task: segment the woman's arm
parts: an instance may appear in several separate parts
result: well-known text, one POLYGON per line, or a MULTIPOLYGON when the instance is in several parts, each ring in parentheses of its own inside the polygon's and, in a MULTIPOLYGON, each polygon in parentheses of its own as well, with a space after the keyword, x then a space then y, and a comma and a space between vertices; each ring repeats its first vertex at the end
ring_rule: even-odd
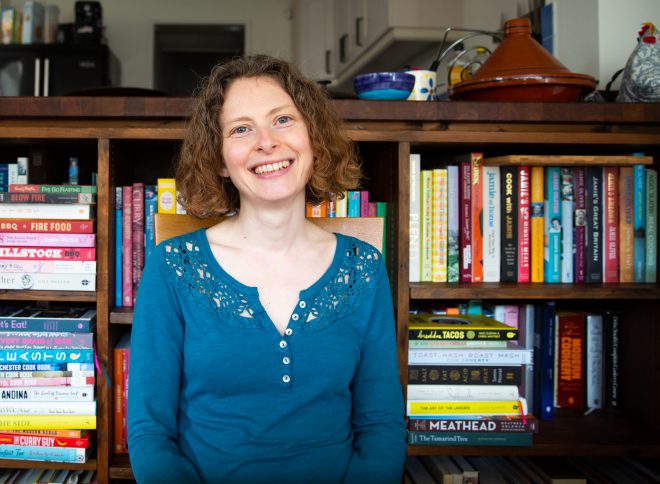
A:
POLYGON ((392 298, 386 271, 381 259, 378 272, 376 288, 369 321, 363 344, 359 363, 352 384, 353 402, 352 425, 354 440, 354 453, 344 479, 345 483, 400 483, 403 473, 403 467, 407 448, 404 415, 403 397, 399 378, 392 298))
POLYGON ((178 422, 184 327, 177 296, 170 281, 169 269, 166 264, 164 245, 160 244, 154 251, 147 263, 141 279, 133 318, 130 357, 128 412, 128 446, 133 472, 138 483, 184 482, 188 484, 201 483, 201 479, 195 467, 180 451, 178 444, 178 422))

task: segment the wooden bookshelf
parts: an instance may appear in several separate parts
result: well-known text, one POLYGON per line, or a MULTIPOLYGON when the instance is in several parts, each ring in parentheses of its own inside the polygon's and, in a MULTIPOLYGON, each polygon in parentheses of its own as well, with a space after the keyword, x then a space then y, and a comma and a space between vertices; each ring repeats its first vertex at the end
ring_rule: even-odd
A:
MULTIPOLYGON (((542 422, 532 447, 451 447, 409 446, 409 454, 589 455, 612 456, 638 455, 660 457, 660 422, 656 417, 660 395, 660 284, 573 285, 569 284, 409 284, 408 277, 409 153, 422 153, 422 163, 439 163, 453 155, 480 150, 489 158, 517 155, 581 157, 579 162, 600 164, 604 157, 643 152, 657 169, 660 165, 660 109, 654 104, 411 102, 336 100, 335 105, 351 138, 356 141, 368 176, 364 184, 374 199, 387 201, 391 209, 388 230, 388 263, 396 311, 401 382, 407 384, 407 314, 412 302, 443 302, 474 299, 525 301, 557 300, 559 304, 588 305, 595 308, 613 304, 623 312, 622 336, 623 408, 617 412, 595 412, 587 417, 559 411, 553 422, 542 422)), ((78 146, 94 155, 98 179, 97 224, 97 289, 96 293, 25 291, 0 291, 0 300, 95 302, 97 310, 97 354, 100 364, 112 375, 112 349, 122 332, 129 331, 133 310, 114 308, 114 188, 135 181, 150 182, 172 174, 172 164, 181 141, 190 103, 188 98, 6 98, 0 105, 0 148, 9 154, 35 146, 46 151, 78 146)), ((102 377, 97 378, 98 419, 98 449, 95 458, 80 466, 61 464, 65 468, 98 469, 99 483, 133 478, 127 455, 113 455, 112 392, 102 377)), ((22 461, 0 461, 0 467, 34 466, 22 461)))

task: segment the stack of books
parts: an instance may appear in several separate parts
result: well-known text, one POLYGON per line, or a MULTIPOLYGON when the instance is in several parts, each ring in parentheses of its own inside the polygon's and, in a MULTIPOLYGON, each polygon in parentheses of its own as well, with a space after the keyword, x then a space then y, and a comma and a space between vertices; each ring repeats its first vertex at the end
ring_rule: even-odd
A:
POLYGON ((85 463, 95 443, 90 430, 96 428, 95 374, 94 369, 93 331, 96 320, 96 310, 87 308, 49 308, 5 306, 0 309, 0 458, 75 463, 85 463))
POLYGON ((532 365, 533 350, 517 346, 519 330, 483 315, 442 315, 424 313, 409 315, 409 368, 407 396, 408 435, 410 444, 427 445, 503 445, 528 446, 532 444, 532 435, 537 429, 537 420, 528 410, 522 387, 527 369, 525 365, 532 365))
POLYGON ((94 231, 96 185, 56 185, 10 184, 7 191, 0 192, 0 289, 79 291, 96 291, 96 235, 94 231))
POLYGON ((85 471, 81 470, 53 469, 4 469, 0 471, 0 482, 5 483, 39 483, 66 484, 70 483, 85 484, 93 484, 97 483, 97 472, 90 470, 85 471))

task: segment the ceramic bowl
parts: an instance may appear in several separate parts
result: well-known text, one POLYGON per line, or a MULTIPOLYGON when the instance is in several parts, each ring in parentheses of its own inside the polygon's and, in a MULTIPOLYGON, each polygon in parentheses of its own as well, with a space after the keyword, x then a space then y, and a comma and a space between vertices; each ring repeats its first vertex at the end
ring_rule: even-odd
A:
POLYGON ((353 82, 355 91, 359 99, 378 100, 403 100, 407 99, 413 89, 415 82, 415 76, 405 72, 377 72, 375 73, 368 73, 355 76, 353 82))

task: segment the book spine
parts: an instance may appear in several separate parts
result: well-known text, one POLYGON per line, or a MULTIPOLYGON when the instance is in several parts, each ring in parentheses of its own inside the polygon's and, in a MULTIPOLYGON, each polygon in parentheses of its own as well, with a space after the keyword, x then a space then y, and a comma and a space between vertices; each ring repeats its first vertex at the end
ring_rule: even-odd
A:
POLYGON ((115 188, 115 273, 115 307, 122 307, 123 305, 122 295, 123 279, 122 271, 123 267, 123 250, 122 252, 123 242, 123 188, 119 186, 115 188))
POLYGON ((604 354, 604 358, 605 378, 604 382, 605 390, 605 407, 611 409, 618 409, 620 406, 620 364, 621 358, 620 335, 620 316, 617 312, 606 311, 603 316, 604 354))
MULTIPOLYGON (((163 213, 176 214, 176 183, 174 178, 157 178, 157 189, 158 213, 163 213)), ((124 191, 124 205, 126 202, 126 191, 124 191)), ((129 201, 131 198, 129 195, 129 201)), ((125 211, 125 204, 124 209, 125 211)))
POLYGON ((500 273, 502 282, 518 282, 518 258, 519 233, 518 226, 518 205, 519 199, 518 176, 518 167, 512 166, 501 166, 501 187, 500 192, 502 197, 501 210, 502 235, 501 238, 501 266, 500 273))
POLYGON ((54 362, 66 362, 93 363, 93 350, 89 349, 61 349, 17 350, 5 349, 0 347, 0 363, 7 363, 20 362, 31 363, 54 362))
POLYGON ((483 247, 482 251, 483 259, 483 282, 500 282, 501 252, 501 215, 500 200, 501 196, 500 191, 500 166, 486 166, 482 167, 483 181, 482 185, 483 207, 483 236, 482 241, 483 247))
POLYGON ((560 194, 561 188, 561 176, 559 167, 547 167, 545 171, 545 201, 544 224, 547 243, 544 247, 544 281, 547 283, 556 283, 561 282, 561 198, 560 194))
POLYGON ((33 446, 11 445, 0 445, 0 459, 16 459, 36 461, 62 462, 71 463, 84 463, 87 458, 87 449, 70 447, 47 447, 33 446))
MULTIPOLYGON (((133 307, 133 297, 132 270, 133 264, 132 241, 133 237, 132 232, 132 222, 133 218, 132 211, 132 186, 124 186, 122 195, 123 213, 122 218, 123 222, 122 231, 122 307, 133 307)), ((162 202, 159 191, 159 203, 162 202)), ((172 199, 172 207, 175 203, 172 199)), ((173 212, 164 212, 167 213, 175 213, 173 212)))
POLYGON ((0 203, 35 203, 58 204, 92 204, 96 203, 96 195, 85 193, 24 193, 0 192, 0 203))
POLYGON ((557 395, 555 407, 584 409, 584 402, 585 382, 584 378, 585 372, 584 364, 585 360, 584 350, 585 346, 585 328, 584 315, 580 313, 573 313, 559 312, 556 316, 556 327, 557 337, 556 341, 557 363, 558 369, 556 376, 557 395))
POLYGON ((80 372, 95 371, 93 363, 84 364, 78 363, 13 363, 9 364, 0 364, 0 372, 50 372, 57 371, 80 372))
POLYGON ((518 169, 518 208, 517 212, 518 222, 518 282, 527 283, 531 281, 531 231, 530 180, 531 175, 529 166, 520 166, 518 169))
POLYGON ((409 364, 414 365, 508 365, 532 364, 532 351, 521 349, 459 349, 453 348, 451 349, 430 349, 426 350, 416 349, 409 350, 409 364))
POLYGON ((490 341, 507 340, 515 340, 518 336, 518 331, 512 328, 506 329, 488 329, 450 330, 434 328, 420 328, 413 325, 409 325, 409 340, 468 340, 473 341, 486 340, 490 341))
POLYGON ((38 233, 0 233, 0 245, 5 246, 29 246, 52 247, 95 247, 96 238, 96 234, 60 234, 38 233))
POLYGON ((95 218, 94 205, 84 204, 67 204, 27 203, 12 203, 10 204, 0 204, 0 218, 46 219, 71 220, 81 220, 95 218))
POLYGON ((55 194, 97 194, 97 185, 64 185, 14 184, 9 188, 9 192, 16 193, 32 193, 55 194))
POLYGON ((460 164, 459 181, 459 192, 460 214, 459 219, 460 241, 460 262, 459 281, 463 283, 468 282, 472 282, 472 211, 471 162, 463 162, 460 164))
POLYGON ((81 438, 54 437, 50 436, 33 436, 20 434, 0 433, 0 445, 32 446, 47 447, 69 447, 85 449, 89 447, 89 437, 81 438))
POLYGON ((654 169, 646 169, 646 227, 645 250, 645 283, 655 283, 657 279, 657 171, 654 169))
POLYGON ((483 282, 483 229, 484 225, 483 214, 484 203, 483 194, 483 157, 482 153, 471 153, 471 217, 472 225, 471 229, 472 235, 472 282, 483 282))
POLYGON ((464 385, 519 385, 521 382, 522 370, 520 365, 504 366, 506 365, 494 366, 481 366, 477 365, 473 366, 456 366, 444 365, 440 366, 426 365, 408 365, 408 383, 417 385, 424 384, 438 385, 441 384, 464 385))
POLYGON ((12 219, 2 219, 0 222, 0 231, 4 232, 21 233, 65 233, 88 234, 94 233, 94 222, 85 220, 66 220, 12 219))
POLYGON ((407 397, 408 401, 423 400, 462 401, 494 401, 517 400, 519 397, 518 387, 514 385, 463 385, 441 384, 407 384, 407 397))
POLYGON ((65 274, 96 274, 96 261, 81 261, 59 260, 22 260, 0 260, 0 272, 15 273, 29 273, 33 272, 40 273, 65 274))
POLYGON ((114 379, 113 383, 114 401, 113 409, 114 415, 113 423, 114 441, 114 451, 117 453, 127 453, 127 448, 124 447, 122 434, 123 424, 123 368, 122 361, 124 348, 116 348, 113 350, 114 368, 114 379))
POLYGON ((539 366, 534 376, 538 379, 534 383, 536 393, 534 398, 537 408, 533 413, 543 420, 552 420, 554 417, 554 377, 555 305, 554 301, 545 301, 537 313, 535 324, 535 344, 534 351, 538 358, 534 356, 535 365, 539 366))
POLYGON ((30 401, 37 402, 64 401, 94 401, 94 385, 78 387, 68 386, 48 386, 4 389, 0 390, 0 401, 5 402, 30 401))
POLYGON ((586 283, 586 277, 587 241, 587 215, 586 172, 584 167, 576 167, 574 171, 575 197, 574 232, 574 248, 575 252, 574 265, 574 282, 579 283, 586 283))
POLYGON ((18 165, 15 163, 10 163, 12 164, 8 164, 8 189, 13 185, 18 183, 18 165))
POLYGON ((561 237, 561 283, 572 283, 574 279, 574 230, 573 226, 574 220, 574 189, 573 170, 570 168, 561 168, 560 172, 561 178, 561 218, 562 222, 561 237))
POLYGON ((457 445, 476 446, 531 446, 533 439, 531 433, 481 433, 477 432, 471 433, 464 432, 450 433, 408 431, 408 443, 412 445, 446 445, 453 446, 457 445))
POLYGON ((0 345, 5 349, 17 349, 10 346, 25 347, 30 347, 34 349, 51 348, 55 347, 66 348, 92 348, 93 344, 93 333, 53 332, 44 332, 0 331, 0 345))
POLYGON ((347 214, 348 217, 360 217, 360 191, 348 191, 347 214))
POLYGON ((646 219, 646 168, 642 165, 635 165, 633 168, 633 193, 634 197, 633 208, 633 216, 634 238, 633 248, 634 270, 634 282, 645 282, 645 241, 646 219))
POLYGON ((37 290, 87 291, 96 291, 96 279, 95 274, 63 274, 41 273, 0 273, 0 289, 37 290))
POLYGON ((514 416, 526 415, 523 400, 491 401, 450 401, 428 400, 423 401, 419 400, 407 400, 407 416, 419 416, 467 415, 492 416, 505 416, 509 415, 514 416))
POLYGON ((630 283, 634 282, 634 256, 633 252, 634 242, 634 219, 633 171, 633 167, 621 167, 619 174, 619 282, 626 283, 630 283))
POLYGON ((88 430, 80 430, 61 429, 57 430, 12 430, 1 433, 7 434, 11 433, 12 434, 28 435, 43 436, 64 437, 69 438, 85 438, 88 434, 88 430))
POLYGON ((327 216, 330 218, 336 218, 337 216, 337 200, 335 196, 333 195, 331 199, 327 201, 327 216))
POLYGON ((70 386, 75 387, 91 385, 95 383, 94 376, 90 377, 54 377, 30 378, 0 379, 0 388, 36 387, 43 386, 70 386))
POLYGON ((421 206, 421 240, 420 267, 420 280, 423 282, 431 282, 432 278, 432 243, 432 210, 433 202, 432 179, 432 170, 421 170, 421 194, 420 198, 421 206))
POLYGON ((432 226, 432 282, 447 282, 447 254, 448 232, 448 218, 447 207, 448 203, 447 194, 447 168, 433 169, 432 176, 433 193, 432 226))
POLYGON ((619 283, 618 236, 618 167, 606 166, 603 170, 603 227, 603 283, 619 283))
POLYGON ((130 360, 130 334, 129 332, 127 345, 122 352, 122 363, 123 371, 122 390, 123 394, 122 399, 122 444, 123 448, 128 449, 128 429, 127 418, 128 412, 127 408, 128 398, 129 376, 130 360))
POLYGON ((410 178, 410 196, 409 219, 409 282, 419 282, 421 279, 420 266, 421 268, 421 203, 420 199, 421 193, 421 173, 420 169, 421 157, 419 154, 410 154, 409 160, 410 178))
POLYGON ((132 254, 132 285, 133 305, 134 305, 138 287, 144 265, 144 183, 137 182, 132 184, 132 242, 131 246, 132 254))
POLYGON ((419 349, 442 348, 456 347, 469 348, 506 348, 510 345, 508 341, 501 341, 481 340, 477 341, 473 340, 408 340, 408 347, 411 349, 419 349))
POLYGON ((383 233, 382 252, 385 261, 389 261, 387 250, 388 242, 388 237, 387 235, 389 228, 387 212, 388 210, 388 206, 387 202, 376 202, 376 216, 383 218, 383 233))
POLYGON ((24 318, 0 317, 0 328, 5 331, 35 331, 39 332, 44 331, 88 332, 93 329, 94 323, 93 321, 82 319, 35 318, 24 318))
POLYGON ((447 230, 447 282, 451 283, 455 283, 459 282, 460 253, 459 230, 459 211, 460 207, 459 200, 459 173, 457 165, 451 165, 447 167, 447 211, 448 215, 447 230))
POLYGON ((49 415, 56 416, 79 415, 96 415, 96 401, 19 401, 13 402, 0 402, 0 415, 4 416, 21 415, 49 415))
POLYGON ((533 432, 538 432, 538 420, 531 415, 524 420, 519 417, 500 417, 468 418, 464 419, 456 418, 446 418, 434 419, 416 418, 408 420, 408 430, 422 432, 533 432))
POLYGON ((531 167, 531 282, 544 282, 544 188, 543 167, 537 166, 531 167))
POLYGON ((343 192, 341 197, 336 198, 336 210, 337 214, 336 216, 340 218, 344 218, 348 216, 347 209, 348 211, 348 196, 347 192, 343 192))
MULTIPOLYGON (((360 191, 360 217, 368 217, 369 215, 369 192, 365 190, 361 190, 363 191, 360 191)), ((326 208, 326 215, 327 213, 327 206, 326 208)))
POLYGON ((585 401, 585 406, 590 409, 597 409, 603 407, 603 382, 604 378, 603 369, 603 352, 604 348, 603 333, 603 320, 602 315, 591 314, 587 314, 586 319, 585 379, 586 384, 585 401))
POLYGON ((587 232, 586 283, 599 283, 603 281, 602 231, 602 167, 589 166, 585 168, 586 178, 587 210, 586 209, 587 221, 587 232))
POLYGON ((61 377, 72 377, 76 378, 81 377, 94 377, 95 375, 94 371, 66 371, 62 370, 62 371, 4 371, 0 372, 0 378, 5 379, 16 379, 14 380, 29 378, 61 377))
POLYGON ((58 247, 24 247, 2 246, 0 249, 0 259, 37 260, 68 260, 91 261, 96 259, 96 248, 58 247))
POLYGON ((144 257, 147 260, 151 252, 155 247, 155 215, 157 212, 157 189, 156 185, 145 185, 144 192, 144 228, 145 240, 144 257))

